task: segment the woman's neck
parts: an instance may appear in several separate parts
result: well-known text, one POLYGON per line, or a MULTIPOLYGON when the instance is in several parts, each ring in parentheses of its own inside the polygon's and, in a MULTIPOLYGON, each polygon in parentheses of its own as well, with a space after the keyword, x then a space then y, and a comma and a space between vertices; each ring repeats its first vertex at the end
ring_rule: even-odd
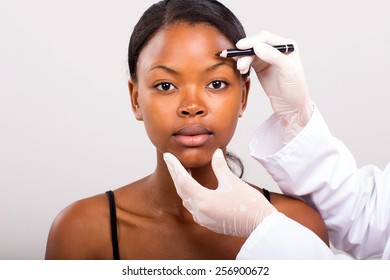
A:
MULTIPOLYGON (((157 165, 154 171, 147 179, 147 185, 144 192, 147 200, 151 203, 156 210, 170 213, 174 215, 183 215, 187 216, 188 212, 183 206, 182 200, 178 195, 171 176, 165 162, 162 157, 158 153, 157 158, 157 165)), ((190 172, 195 181, 204 187, 215 189, 217 186, 217 181, 210 164, 206 166, 191 169, 190 172)))

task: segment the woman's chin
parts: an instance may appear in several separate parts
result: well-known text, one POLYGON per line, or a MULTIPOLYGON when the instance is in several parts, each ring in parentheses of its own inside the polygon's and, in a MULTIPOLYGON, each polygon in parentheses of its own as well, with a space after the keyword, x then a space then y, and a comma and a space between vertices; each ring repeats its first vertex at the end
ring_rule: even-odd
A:
POLYGON ((179 159, 184 167, 188 169, 196 169, 205 167, 209 167, 211 163, 211 158, 207 160, 194 159, 196 160, 189 160, 185 159, 181 160, 179 159))
POLYGON ((175 155, 179 160, 185 168, 191 168, 189 169, 206 167, 210 166, 213 152, 201 151, 197 152, 193 151, 189 152, 182 153, 175 155))

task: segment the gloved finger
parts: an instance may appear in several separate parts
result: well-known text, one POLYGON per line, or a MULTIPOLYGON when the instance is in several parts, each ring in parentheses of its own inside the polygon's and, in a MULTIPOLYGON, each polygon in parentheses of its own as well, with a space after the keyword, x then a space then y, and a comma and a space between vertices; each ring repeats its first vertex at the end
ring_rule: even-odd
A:
POLYGON ((236 43, 236 47, 239 49, 248 49, 252 48, 255 44, 260 43, 267 43, 268 33, 267 31, 262 31, 259 33, 254 35, 248 36, 240 40, 236 43))
POLYGON ((217 149, 214 153, 212 159, 212 167, 218 181, 218 187, 215 191, 230 191, 232 188, 232 183, 230 180, 231 176, 235 176, 231 171, 228 166, 225 158, 223 153, 221 149, 217 149))
POLYGON ((247 49, 252 48, 258 43, 265 43, 271 45, 278 45, 283 44, 292 43, 290 39, 287 39, 275 34, 271 33, 267 31, 261 31, 261 32, 255 35, 249 36, 240 40, 236 43, 236 47, 240 49, 247 49))
POLYGON ((268 44, 264 43, 257 43, 257 44, 253 46, 254 51, 257 57, 259 57, 261 60, 266 62, 276 67, 278 70, 285 69, 291 66, 292 63, 286 55, 282 53, 272 46, 268 44))
POLYGON ((186 201, 190 198, 196 199, 198 197, 202 196, 207 189, 202 186, 195 180, 191 176, 186 170, 180 162, 173 154, 169 153, 164 153, 163 156, 164 160, 166 163, 169 171, 172 178, 177 191, 182 200, 186 201))
POLYGON ((252 63, 255 57, 256 56, 242 56, 237 59, 237 69, 241 72, 239 73, 244 74, 248 73, 252 63))

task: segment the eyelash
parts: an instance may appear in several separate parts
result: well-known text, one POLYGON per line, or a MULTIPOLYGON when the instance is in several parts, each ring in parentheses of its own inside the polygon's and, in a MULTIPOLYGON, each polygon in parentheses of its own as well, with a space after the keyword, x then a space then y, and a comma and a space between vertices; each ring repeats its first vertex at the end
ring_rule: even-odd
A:
POLYGON ((167 91, 172 90, 172 88, 166 89, 166 90, 161 87, 165 86, 169 85, 167 86, 172 87, 176 89, 176 88, 172 83, 166 82, 162 82, 156 85, 155 86, 156 89, 160 91, 167 91))
MULTIPOLYGON (((154 86, 157 90, 166 92, 176 88, 172 83, 168 82, 163 82, 159 83, 154 86), (167 86, 170 88, 166 89, 162 88, 165 86, 167 86)), ((212 85, 216 86, 215 83, 219 83, 217 84, 221 87, 217 88, 213 88, 211 87, 212 90, 221 90, 225 88, 229 85, 227 82, 220 80, 214 80, 205 87, 210 88, 210 85, 212 85)))
POLYGON ((225 88, 229 85, 227 82, 220 80, 215 80, 213 81, 206 86, 208 87, 213 84, 216 83, 217 83, 221 86, 223 87, 215 88, 211 88, 214 90, 221 90, 225 88))

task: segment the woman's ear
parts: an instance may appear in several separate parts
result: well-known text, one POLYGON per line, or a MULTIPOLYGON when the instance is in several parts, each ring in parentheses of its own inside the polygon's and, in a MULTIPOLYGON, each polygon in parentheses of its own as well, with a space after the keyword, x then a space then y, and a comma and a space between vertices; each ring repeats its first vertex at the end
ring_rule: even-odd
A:
POLYGON ((243 78, 244 79, 242 87, 242 93, 241 106, 239 114, 239 117, 243 117, 242 116, 247 106, 249 90, 250 90, 250 79, 249 75, 243 78))
POLYGON ((137 120, 141 121, 143 120, 142 115, 141 109, 139 105, 138 98, 139 97, 138 92, 138 87, 137 83, 136 83, 130 79, 129 79, 128 83, 128 87, 130 95, 131 104, 134 115, 137 120))

